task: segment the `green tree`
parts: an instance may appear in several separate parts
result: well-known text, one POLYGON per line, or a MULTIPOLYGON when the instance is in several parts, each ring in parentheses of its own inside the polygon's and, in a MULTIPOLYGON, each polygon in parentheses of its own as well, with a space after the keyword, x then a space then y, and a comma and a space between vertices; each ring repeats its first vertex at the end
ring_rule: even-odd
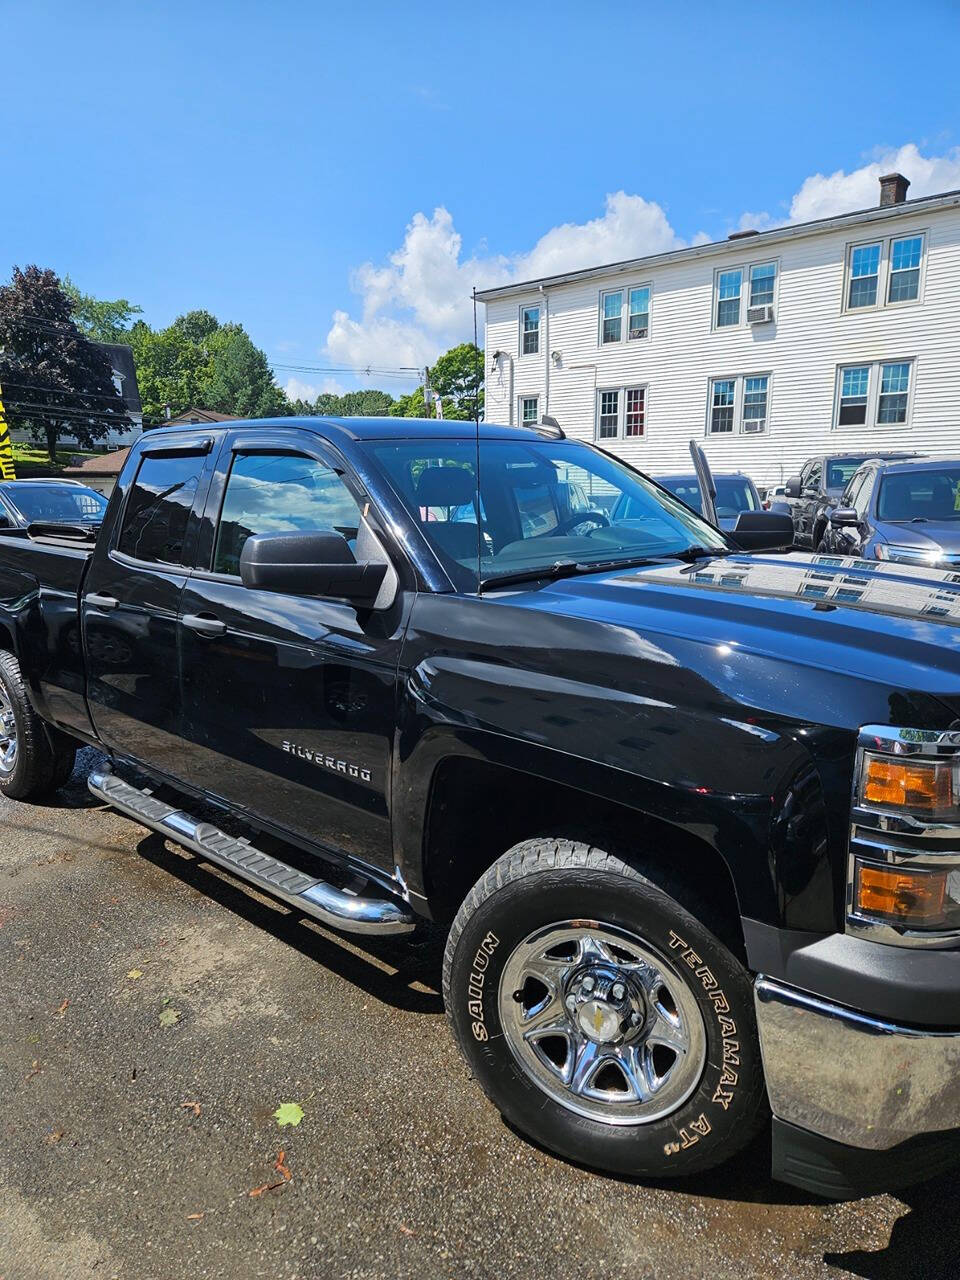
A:
POLYGON ((412 393, 398 398, 390 408, 390 416, 420 418, 434 416, 434 412, 428 412, 425 405, 423 386, 418 386, 412 393))
POLYGON ((439 356, 429 372, 430 384, 441 397, 445 417, 463 420, 473 420, 478 414, 483 417, 483 383, 484 353, 472 343, 462 343, 439 356))
POLYGON ((112 343, 128 342, 129 331, 135 317, 142 313, 142 309, 125 298, 113 300, 100 300, 81 292, 67 275, 62 282, 63 291, 71 301, 72 318, 80 331, 88 338, 94 341, 112 343))
POLYGON ((171 327, 187 339, 200 345, 220 328, 218 320, 206 310, 199 309, 188 312, 174 320, 171 327))
POLYGON ((146 425, 157 425, 165 419, 167 405, 174 416, 193 406, 206 407, 201 405, 201 387, 207 363, 201 347, 187 338, 174 325, 156 332, 143 322, 137 322, 130 331, 129 340, 133 351, 144 418, 146 425))
POLYGON ((204 349, 209 353, 201 381, 200 402, 202 407, 243 417, 268 417, 287 413, 287 403, 282 389, 277 386, 265 354, 255 345, 240 324, 226 324, 209 333, 204 340, 204 349))
POLYGON ((57 440, 66 432, 86 448, 105 436, 113 426, 122 429, 129 424, 124 405, 114 383, 110 361, 104 351, 82 333, 72 317, 73 302, 52 270, 31 265, 22 270, 14 267, 11 283, 0 288, 0 378, 8 420, 13 429, 27 428, 35 439, 45 439, 50 458, 55 459, 57 440))

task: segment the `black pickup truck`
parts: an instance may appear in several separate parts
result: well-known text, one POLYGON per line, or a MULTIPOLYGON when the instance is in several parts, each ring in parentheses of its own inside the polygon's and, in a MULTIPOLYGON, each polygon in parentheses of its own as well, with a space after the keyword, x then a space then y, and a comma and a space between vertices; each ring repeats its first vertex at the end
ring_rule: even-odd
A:
POLYGON ((77 743, 96 744, 111 762, 90 775, 90 789, 106 803, 303 912, 347 931, 402 934, 429 917, 449 927, 442 982, 453 1032, 478 1082, 511 1123, 551 1150, 606 1171, 650 1177, 690 1174, 727 1160, 770 1123, 775 1176, 835 1197, 928 1175, 957 1157, 960 1108, 960 573, 810 554, 743 551, 670 494, 619 460, 554 430, 381 419, 290 419, 151 431, 132 450, 97 536, 77 530, 0 538, 0 791, 17 800, 40 798, 69 776, 77 743), (224 810, 223 829, 201 815, 224 810))

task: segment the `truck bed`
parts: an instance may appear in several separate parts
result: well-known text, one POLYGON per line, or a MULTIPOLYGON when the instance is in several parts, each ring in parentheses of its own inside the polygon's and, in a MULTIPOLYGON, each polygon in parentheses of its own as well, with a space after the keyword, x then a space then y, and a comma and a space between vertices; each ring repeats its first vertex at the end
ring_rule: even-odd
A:
POLYGON ((79 608, 80 590, 96 543, 51 533, 35 536, 13 533, 0 535, 0 631, 0 644, 17 653, 41 715, 52 724, 88 736, 92 734, 85 696, 79 608))

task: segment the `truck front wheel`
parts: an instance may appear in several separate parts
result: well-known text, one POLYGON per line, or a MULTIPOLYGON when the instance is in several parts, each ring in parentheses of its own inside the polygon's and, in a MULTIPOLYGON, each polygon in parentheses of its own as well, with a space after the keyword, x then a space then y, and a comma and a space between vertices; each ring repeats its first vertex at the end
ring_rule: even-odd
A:
POLYGON ((18 663, 12 654, 0 651, 0 793, 12 799, 21 800, 37 799, 55 790, 69 778, 75 757, 75 748, 67 742, 52 745, 42 723, 29 703, 18 663))
POLYGON ((690 1175, 723 1162, 749 1142, 766 1120, 767 1111, 750 976, 733 954, 703 922, 710 911, 681 905, 691 894, 655 866, 643 867, 583 843, 544 837, 516 845, 486 872, 462 905, 449 936, 444 961, 444 998, 456 1040, 482 1087, 510 1123, 559 1155, 617 1174, 659 1177, 690 1175))

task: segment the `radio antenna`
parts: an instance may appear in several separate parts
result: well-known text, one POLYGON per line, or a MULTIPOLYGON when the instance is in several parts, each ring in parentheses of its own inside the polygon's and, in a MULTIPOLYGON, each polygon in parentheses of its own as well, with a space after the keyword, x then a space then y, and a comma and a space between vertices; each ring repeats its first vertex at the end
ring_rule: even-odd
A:
POLYGON ((477 299, 476 287, 474 286, 472 296, 476 379, 475 386, 476 496, 477 548, 477 594, 481 591, 483 537, 482 530, 480 480, 480 423, 479 398, 482 379, 482 360, 478 344, 477 299))

